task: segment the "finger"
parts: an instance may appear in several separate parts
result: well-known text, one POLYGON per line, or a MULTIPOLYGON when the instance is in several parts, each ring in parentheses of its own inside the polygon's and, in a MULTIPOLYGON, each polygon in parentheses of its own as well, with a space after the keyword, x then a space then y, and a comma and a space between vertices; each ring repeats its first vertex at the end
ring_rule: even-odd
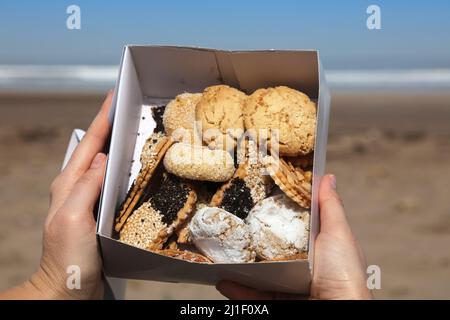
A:
POLYGON ((350 227, 347 221, 346 215, 340 198, 336 190, 336 179, 334 175, 327 175, 322 178, 319 190, 320 227, 320 233, 325 232, 340 238, 348 239, 352 234, 350 227))
POLYGON ((109 135, 110 127, 108 116, 111 105, 113 95, 113 91, 109 91, 105 100, 99 112, 91 124, 85 135, 75 150, 68 163, 64 171, 80 176, 88 169, 95 155, 103 150, 104 145, 109 135))
POLYGON ((95 155, 103 149, 106 140, 109 134, 110 128, 108 117, 113 92, 110 90, 99 112, 85 135, 75 150, 63 172, 59 175, 55 181, 56 183, 52 188, 50 214, 51 214, 58 210, 68 196, 77 180, 89 167, 95 155))
POLYGON ((223 295, 228 298, 232 300, 269 300, 274 298, 274 294, 272 293, 261 291, 244 286, 231 281, 223 280, 216 284, 216 289, 223 295))
POLYGON ((80 215, 89 215, 81 218, 85 218, 94 221, 92 213, 96 202, 100 194, 104 174, 106 159, 106 155, 102 153, 98 153, 93 160, 88 170, 80 178, 73 187, 73 189, 61 208, 62 209, 57 211, 64 213, 69 212, 76 217, 80 215))

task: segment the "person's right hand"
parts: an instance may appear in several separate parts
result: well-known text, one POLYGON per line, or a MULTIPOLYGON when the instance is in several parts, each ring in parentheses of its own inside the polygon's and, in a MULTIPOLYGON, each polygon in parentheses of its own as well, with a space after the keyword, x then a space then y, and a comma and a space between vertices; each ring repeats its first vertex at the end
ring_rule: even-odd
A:
MULTIPOLYGON (((366 265, 363 253, 347 221, 342 202, 336 191, 336 179, 334 175, 326 175, 322 180, 319 193, 320 221, 320 231, 316 239, 315 248, 314 267, 311 286, 310 299, 372 299, 372 295, 366 284, 366 265)), ((309 297, 273 292, 264 292, 229 281, 220 281, 216 287, 221 293, 231 299, 303 299, 309 297)))

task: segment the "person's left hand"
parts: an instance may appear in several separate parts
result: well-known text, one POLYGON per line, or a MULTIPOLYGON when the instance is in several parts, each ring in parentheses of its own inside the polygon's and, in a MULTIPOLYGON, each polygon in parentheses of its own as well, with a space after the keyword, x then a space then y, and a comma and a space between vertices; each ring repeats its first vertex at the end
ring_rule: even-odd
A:
POLYGON ((50 206, 48 215, 45 222, 43 240, 43 252, 38 270, 27 282, 0 295, 0 298, 37 299, 100 299, 103 295, 103 285, 101 272, 102 264, 96 237, 96 225, 93 213, 94 207, 100 193, 105 168, 106 156, 101 152, 109 135, 110 127, 108 116, 113 92, 109 92, 98 114, 73 154, 67 165, 52 183, 50 190, 50 206), (76 287, 76 282, 69 281, 71 285, 67 284, 69 276, 75 275, 80 270, 80 288, 76 287))

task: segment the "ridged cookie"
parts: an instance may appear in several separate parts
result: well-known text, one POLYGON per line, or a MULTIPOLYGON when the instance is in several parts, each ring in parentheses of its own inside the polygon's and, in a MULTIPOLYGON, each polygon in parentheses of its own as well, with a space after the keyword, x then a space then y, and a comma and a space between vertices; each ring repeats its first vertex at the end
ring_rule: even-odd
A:
POLYGON ((289 197, 302 207, 307 208, 311 208, 312 186, 312 171, 305 171, 299 167, 295 167, 292 163, 285 159, 268 156, 263 159, 264 165, 275 183, 289 197))
POLYGON ((133 211, 140 200, 153 175, 154 172, 169 147, 173 144, 173 140, 161 133, 155 133, 150 136, 143 147, 140 160, 142 165, 137 177, 130 188, 126 197, 120 208, 118 215, 115 221, 115 231, 119 232, 130 215, 133 211))

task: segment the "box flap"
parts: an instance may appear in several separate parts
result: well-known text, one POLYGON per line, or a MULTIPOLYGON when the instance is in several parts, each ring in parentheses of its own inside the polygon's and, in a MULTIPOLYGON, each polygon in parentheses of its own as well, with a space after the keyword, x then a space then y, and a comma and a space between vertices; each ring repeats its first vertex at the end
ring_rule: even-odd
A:
POLYGON ((247 93, 251 93, 258 88, 281 85, 286 85, 301 90, 316 100, 318 96, 319 81, 318 74, 318 55, 316 50, 290 50, 276 51, 272 50, 252 51, 230 51, 195 48, 160 46, 129 46, 137 71, 142 92, 149 97, 163 99, 169 99, 183 92, 201 92, 205 87, 220 84, 226 84, 237 88, 247 93))

